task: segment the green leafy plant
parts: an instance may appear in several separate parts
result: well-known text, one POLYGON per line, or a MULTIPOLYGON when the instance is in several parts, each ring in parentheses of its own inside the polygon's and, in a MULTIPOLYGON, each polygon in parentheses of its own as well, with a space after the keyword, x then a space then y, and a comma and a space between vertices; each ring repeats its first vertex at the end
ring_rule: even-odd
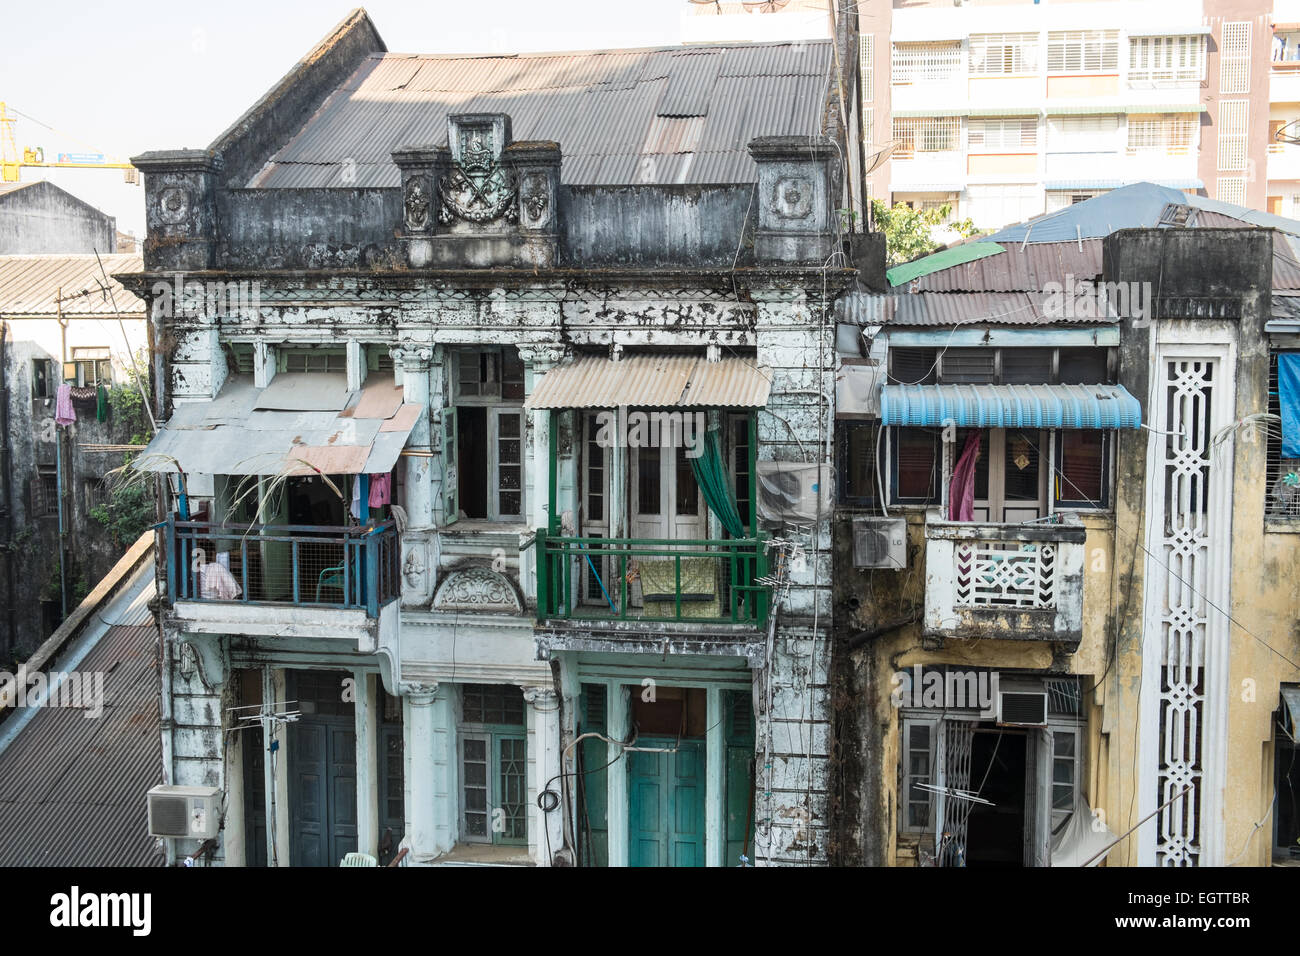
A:
MULTIPOLYGON (((107 488, 106 501, 90 510, 90 516, 107 529, 115 546, 126 547, 135 541, 154 521, 154 502, 152 488, 148 481, 129 481, 130 463, 138 452, 130 452, 123 456, 122 465, 105 476, 104 483, 107 488)), ((115 431, 129 435, 125 443, 144 446, 149 440, 149 424, 145 403, 148 392, 147 382, 141 380, 129 368, 127 381, 109 388, 108 399, 115 431)), ((138 355, 136 365, 142 369, 147 368, 147 363, 138 355)))
POLYGON ((873 200, 872 205, 876 228, 886 235, 888 264, 892 266, 912 260, 936 251, 944 244, 932 237, 933 231, 940 227, 953 231, 962 238, 968 238, 979 232, 970 219, 946 222, 952 211, 948 204, 929 209, 915 209, 902 202, 889 206, 881 200, 873 200))

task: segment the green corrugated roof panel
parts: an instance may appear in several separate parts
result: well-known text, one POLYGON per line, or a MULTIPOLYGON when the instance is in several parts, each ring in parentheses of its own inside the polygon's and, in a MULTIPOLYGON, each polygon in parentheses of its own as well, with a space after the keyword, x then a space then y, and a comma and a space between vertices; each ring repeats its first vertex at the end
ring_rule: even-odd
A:
POLYGON ((940 251, 913 261, 899 265, 887 270, 886 277, 891 286, 897 286, 917 278, 946 268, 987 257, 1005 251, 1002 245, 990 242, 971 242, 940 251))

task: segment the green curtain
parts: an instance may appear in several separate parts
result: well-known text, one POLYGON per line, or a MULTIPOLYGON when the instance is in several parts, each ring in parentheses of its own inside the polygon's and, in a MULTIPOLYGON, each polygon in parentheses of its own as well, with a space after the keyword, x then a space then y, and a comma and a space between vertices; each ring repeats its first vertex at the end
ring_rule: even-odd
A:
POLYGON ((108 394, 104 384, 98 384, 97 391, 96 417, 98 422, 106 422, 108 415, 108 394))
POLYGON ((743 522, 739 514, 737 505, 728 483, 718 431, 709 429, 705 434, 702 454, 696 457, 688 457, 695 478, 709 508, 719 519, 725 531, 731 538, 742 538, 745 534, 743 522))

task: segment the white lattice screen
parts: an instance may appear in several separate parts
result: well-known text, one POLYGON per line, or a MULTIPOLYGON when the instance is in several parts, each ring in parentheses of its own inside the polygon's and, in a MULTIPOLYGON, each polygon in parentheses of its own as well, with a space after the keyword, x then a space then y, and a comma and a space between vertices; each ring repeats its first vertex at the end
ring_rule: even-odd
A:
POLYGON ((1199 36, 1169 36, 1165 37, 1134 37, 1129 40, 1130 55, 1128 76, 1130 84, 1166 84, 1187 83, 1202 80, 1204 73, 1204 39, 1199 36))
POLYGON ((962 70, 960 42, 923 42, 919 43, 895 43, 892 48, 891 75, 893 85, 909 85, 922 83, 939 82, 957 77, 962 70))
POLYGON ((961 542, 954 550, 955 562, 955 593, 954 602, 955 606, 1051 608, 1056 606, 1056 582, 1057 552, 1054 544, 989 541, 961 542))
POLYGON ((1220 171, 1240 170, 1246 167, 1248 147, 1249 112, 1249 101, 1245 100, 1221 101, 1219 106, 1218 125, 1219 129, 1218 146, 1218 167, 1220 171))
POLYGON ((1220 57, 1220 93, 1240 94, 1250 92, 1251 32, 1251 21, 1239 21, 1223 23, 1222 34, 1222 45, 1220 57))

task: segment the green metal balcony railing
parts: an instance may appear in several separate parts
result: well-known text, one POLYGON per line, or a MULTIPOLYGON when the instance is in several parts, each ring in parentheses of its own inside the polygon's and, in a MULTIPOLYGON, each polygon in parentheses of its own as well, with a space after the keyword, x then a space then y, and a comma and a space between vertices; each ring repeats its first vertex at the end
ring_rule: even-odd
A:
POLYGON ((550 536, 542 529, 536 533, 538 620, 596 620, 680 623, 720 623, 763 627, 770 609, 770 586, 764 583, 768 570, 764 539, 686 540, 550 536))

